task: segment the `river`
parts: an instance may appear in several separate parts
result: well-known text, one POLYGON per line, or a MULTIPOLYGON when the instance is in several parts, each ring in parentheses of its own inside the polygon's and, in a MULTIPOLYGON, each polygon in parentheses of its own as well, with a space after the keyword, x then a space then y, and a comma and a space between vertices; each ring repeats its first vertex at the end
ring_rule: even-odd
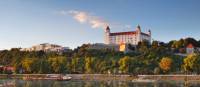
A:
POLYGON ((192 82, 185 84, 184 82, 168 81, 159 82, 149 83, 134 82, 126 81, 87 81, 79 80, 65 81, 61 81, 45 80, 37 80, 29 81, 13 79, 1 79, 0 82, 0 87, 200 87, 200 82, 192 82))

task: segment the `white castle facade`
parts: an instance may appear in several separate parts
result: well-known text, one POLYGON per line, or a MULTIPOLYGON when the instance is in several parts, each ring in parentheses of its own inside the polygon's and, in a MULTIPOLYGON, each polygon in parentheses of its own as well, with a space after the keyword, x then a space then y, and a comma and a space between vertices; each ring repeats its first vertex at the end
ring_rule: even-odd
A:
POLYGON ((135 31, 123 32, 119 32, 111 33, 110 30, 109 26, 106 27, 105 32, 105 44, 117 44, 115 45, 125 44, 138 45, 138 42, 144 41, 145 40, 149 42, 151 42, 151 33, 150 29, 147 33, 143 33, 141 30, 140 26, 139 25, 137 26, 135 31))

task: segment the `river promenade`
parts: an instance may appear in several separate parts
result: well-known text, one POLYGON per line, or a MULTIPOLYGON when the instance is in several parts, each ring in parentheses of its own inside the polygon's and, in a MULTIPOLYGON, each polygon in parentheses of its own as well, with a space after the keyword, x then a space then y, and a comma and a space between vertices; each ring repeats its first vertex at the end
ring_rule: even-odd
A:
MULTIPOLYGON (((103 74, 65 74, 68 76, 72 77, 72 80, 98 80, 102 81, 100 80, 105 81, 114 80, 125 81, 129 81, 130 79, 130 81, 136 77, 129 75, 119 75, 103 74)), ((0 78, 2 79, 9 78, 17 79, 21 79, 25 76, 36 78, 45 78, 46 76, 47 75, 57 75, 59 74, 10 74, 12 75, 4 74, 0 74, 0 78)))
MULTIPOLYGON (((126 81, 132 81, 134 79, 142 79, 159 80, 172 80, 183 81, 187 80, 194 81, 200 81, 200 75, 139 75, 135 76, 131 75, 121 75, 105 74, 65 74, 68 76, 72 77, 72 80, 92 80, 109 81, 113 80, 126 81)), ((0 74, 0 79, 10 78, 17 79, 21 79, 25 76, 27 76, 35 78, 45 78, 46 76, 47 75, 51 75, 49 74, 11 74, 12 75, 4 74, 0 74)), ((59 75, 57 74, 51 74, 52 75, 59 75)))
POLYGON ((159 80, 167 80, 182 81, 200 81, 200 75, 139 75, 136 77, 144 79, 159 80))

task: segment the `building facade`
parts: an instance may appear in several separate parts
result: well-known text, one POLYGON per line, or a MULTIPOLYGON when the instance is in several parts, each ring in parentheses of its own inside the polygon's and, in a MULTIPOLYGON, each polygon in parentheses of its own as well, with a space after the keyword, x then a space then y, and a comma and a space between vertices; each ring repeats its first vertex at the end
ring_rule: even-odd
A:
POLYGON ((186 53, 189 54, 193 54, 195 49, 196 48, 192 45, 194 44, 189 44, 186 48, 186 53))
POLYGON ((23 51, 38 51, 51 52, 64 52, 70 49, 68 48, 70 47, 63 47, 59 45, 46 43, 44 43, 42 44, 36 45, 29 48, 24 48, 20 50, 23 51))
POLYGON ((135 31, 123 32, 119 32, 111 33, 110 30, 109 26, 106 27, 105 32, 105 37, 104 35, 105 39, 105 44, 115 44, 120 45, 122 43, 126 44, 137 45, 139 41, 140 42, 146 40, 146 41, 151 42, 151 33, 150 29, 147 33, 143 33, 141 30, 140 26, 138 25, 135 31))

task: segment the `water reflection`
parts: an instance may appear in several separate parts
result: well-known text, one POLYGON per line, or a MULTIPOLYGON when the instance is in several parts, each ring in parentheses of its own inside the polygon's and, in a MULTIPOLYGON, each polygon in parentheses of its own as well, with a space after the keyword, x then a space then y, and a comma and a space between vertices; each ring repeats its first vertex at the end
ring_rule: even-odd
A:
POLYGON ((15 87, 16 85, 14 80, 0 80, 0 87, 15 87))
POLYGON ((0 87, 178 87, 200 87, 200 82, 193 82, 187 83, 187 85, 186 86, 184 82, 166 81, 162 82, 148 83, 139 83, 120 81, 80 81, 82 80, 74 81, 59 81, 43 80, 35 80, 31 81, 17 80, 2 79, 1 81, 0 79, 0 87))

